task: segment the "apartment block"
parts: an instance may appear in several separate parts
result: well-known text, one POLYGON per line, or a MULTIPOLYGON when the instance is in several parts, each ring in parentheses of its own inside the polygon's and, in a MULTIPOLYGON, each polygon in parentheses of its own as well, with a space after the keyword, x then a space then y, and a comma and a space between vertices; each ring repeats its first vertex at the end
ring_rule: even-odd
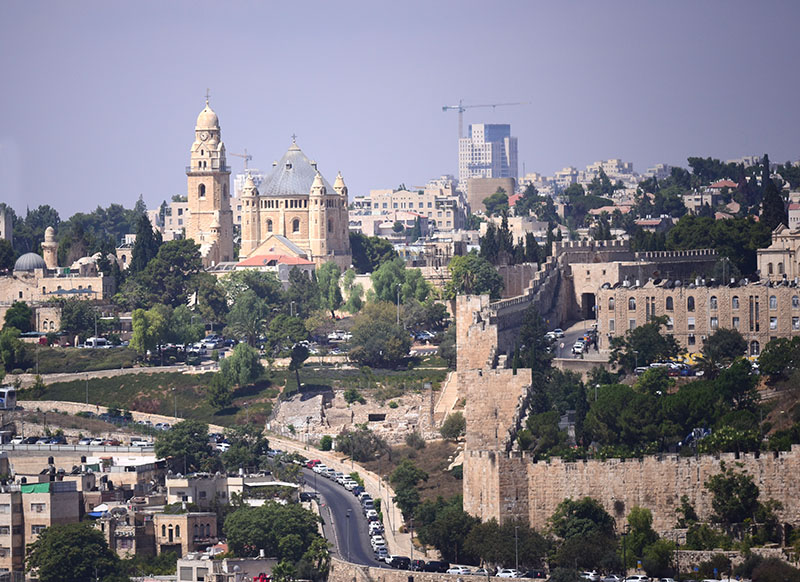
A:
POLYGON ((177 553, 179 557, 188 555, 189 553, 201 551, 217 543, 217 520, 216 513, 210 512, 191 512, 178 514, 154 513, 153 518, 155 537, 155 546, 158 554, 168 551, 177 553))
POLYGON ((511 136, 510 124, 470 124, 469 129, 469 136, 459 140, 459 179, 462 189, 469 178, 518 178, 517 148, 517 138, 511 136))

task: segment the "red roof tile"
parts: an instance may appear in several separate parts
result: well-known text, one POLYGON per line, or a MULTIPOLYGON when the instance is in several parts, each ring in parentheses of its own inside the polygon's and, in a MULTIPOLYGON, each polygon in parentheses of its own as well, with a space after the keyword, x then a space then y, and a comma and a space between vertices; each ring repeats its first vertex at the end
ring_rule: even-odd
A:
POLYGON ((298 257, 287 255, 269 254, 271 255, 258 255, 249 257, 246 259, 237 263, 237 266, 242 267, 252 267, 268 265, 271 262, 280 263, 290 265, 311 265, 315 264, 311 261, 298 257))

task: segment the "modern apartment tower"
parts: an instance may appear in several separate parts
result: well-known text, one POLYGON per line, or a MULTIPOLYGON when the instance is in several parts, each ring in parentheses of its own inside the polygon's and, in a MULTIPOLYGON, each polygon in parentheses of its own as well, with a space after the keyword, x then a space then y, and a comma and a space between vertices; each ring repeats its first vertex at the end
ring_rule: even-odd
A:
POLYGON ((460 187, 464 189, 469 178, 518 178, 517 149, 517 138, 511 136, 510 124, 470 124, 469 129, 469 136, 459 139, 459 173, 460 187))

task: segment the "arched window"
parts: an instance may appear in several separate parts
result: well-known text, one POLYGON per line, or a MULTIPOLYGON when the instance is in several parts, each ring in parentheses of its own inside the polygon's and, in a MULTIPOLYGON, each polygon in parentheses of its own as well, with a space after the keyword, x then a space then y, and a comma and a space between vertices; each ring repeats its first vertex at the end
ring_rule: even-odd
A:
POLYGON ((800 299, 797 295, 793 295, 795 296, 792 296, 792 309, 796 309, 800 308, 800 299))
POLYGON ((760 353, 760 346, 759 342, 754 340, 750 344, 750 355, 753 356, 758 356, 760 353))
POLYGON ((329 233, 333 231, 333 224, 331 219, 329 219, 327 224, 329 233))
POLYGON ((609 297, 608 302, 608 309, 611 311, 613 311, 615 307, 615 298, 613 297, 609 297))
POLYGON ((771 295, 770 297, 769 295, 769 309, 772 310, 776 310, 777 308, 777 298, 775 295, 771 295))
POLYGON ((715 296, 711 296, 709 301, 711 310, 717 310, 718 306, 717 297, 715 296))
POLYGON ((628 301, 628 309, 631 310, 635 310, 636 308, 636 301, 634 297, 630 297, 628 301))
POLYGON ((162 524, 162 534, 161 532, 162 537, 166 536, 166 525, 162 524))
POLYGON ((211 531, 210 524, 206 524, 205 529, 206 533, 206 537, 210 537, 211 533, 211 531))
POLYGON ((770 263, 768 265, 768 274, 771 275, 773 274, 773 265, 774 264, 770 263))
POLYGON ((739 297, 737 296, 733 296, 731 301, 732 309, 739 309, 739 297))
POLYGON ((689 296, 687 299, 687 311, 693 312, 695 309, 695 301, 693 296, 689 296))
POLYGON ((175 530, 175 534, 176 538, 179 538, 180 536, 180 525, 176 525, 175 530))
POLYGON ((273 223, 271 219, 270 219, 268 220, 267 221, 267 231, 269 232, 273 232, 273 223))
POLYGON ((781 262, 779 262, 778 265, 778 274, 782 275, 783 273, 784 275, 784 264, 781 262))
POLYGON ((300 220, 298 219, 294 219, 292 223, 292 232, 295 233, 299 233, 300 231, 300 220))
POLYGON ((671 311, 675 310, 674 309, 674 302, 673 297, 669 296, 666 299, 666 310, 671 311))
POLYGON ((194 526, 194 537, 197 538, 198 538, 198 526, 196 523, 194 526))
POLYGON ((51 321, 50 324, 50 330, 55 330, 55 325, 54 321, 51 321))
POLYGON ((206 189, 205 184, 199 184, 198 187, 198 196, 202 198, 205 197, 206 193, 206 189))

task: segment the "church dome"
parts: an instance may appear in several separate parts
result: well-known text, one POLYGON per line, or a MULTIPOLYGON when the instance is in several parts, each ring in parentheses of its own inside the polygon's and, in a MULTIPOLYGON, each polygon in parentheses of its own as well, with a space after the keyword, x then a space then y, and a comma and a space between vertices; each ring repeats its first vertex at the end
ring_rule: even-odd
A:
POLYGON ((30 252, 23 255, 16 260, 14 271, 29 272, 38 269, 46 269, 47 267, 45 261, 39 254, 30 252))
POLYGON ((205 107, 198 116, 196 126, 196 130, 209 129, 219 129, 219 122, 216 113, 212 110, 207 101, 205 107))

